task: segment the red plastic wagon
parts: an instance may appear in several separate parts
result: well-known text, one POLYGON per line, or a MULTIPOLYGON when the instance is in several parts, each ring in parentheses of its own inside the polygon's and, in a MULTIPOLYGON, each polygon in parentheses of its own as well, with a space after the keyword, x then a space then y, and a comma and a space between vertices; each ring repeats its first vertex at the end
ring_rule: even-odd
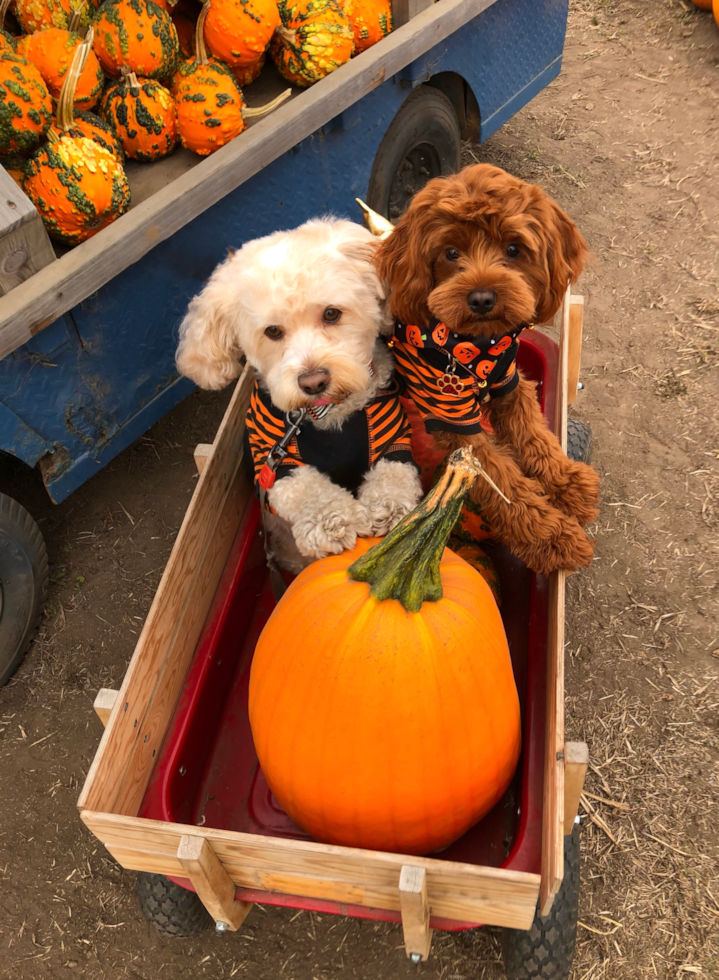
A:
MULTIPOLYGON (((504 593, 503 616, 522 708, 523 751, 518 770, 502 801, 479 823, 445 850, 425 858, 326 845, 311 840, 283 811, 268 788, 254 750, 247 710, 250 666, 256 641, 274 605, 260 534, 259 507, 241 462, 244 418, 253 379, 248 368, 239 382, 213 445, 197 449, 199 481, 120 692, 100 691, 95 708, 107 726, 79 801, 82 819, 123 867, 137 871, 140 901, 145 914, 158 930, 174 935, 195 934, 215 921, 218 932, 237 930, 255 902, 402 923, 407 955, 417 962, 429 956, 432 930, 460 930, 487 924, 504 927, 504 959, 508 978, 567 977, 574 947, 577 919, 579 840, 575 817, 587 763, 586 745, 564 742, 564 575, 543 578, 530 572, 499 545, 492 552, 504 593)), ((538 393, 548 423, 567 440, 567 391, 576 392, 583 303, 568 293, 559 315, 560 346, 538 330, 522 336, 518 365, 539 384, 538 393)), ((570 452, 585 459, 591 436, 585 426, 570 428, 570 452)))

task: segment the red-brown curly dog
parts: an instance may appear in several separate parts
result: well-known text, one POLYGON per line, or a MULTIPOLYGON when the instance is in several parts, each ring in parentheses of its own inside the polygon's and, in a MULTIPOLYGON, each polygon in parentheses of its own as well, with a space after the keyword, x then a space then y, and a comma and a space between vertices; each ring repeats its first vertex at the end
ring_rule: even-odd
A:
POLYGON ((395 359, 428 430, 443 450, 470 444, 487 473, 512 503, 508 504, 481 478, 471 492, 499 538, 533 570, 546 574, 558 569, 572 570, 590 563, 594 546, 582 527, 597 516, 599 477, 591 467, 568 459, 541 414, 534 385, 515 370, 516 337, 528 324, 548 322, 560 306, 568 284, 576 281, 590 252, 573 222, 538 186, 527 184, 496 167, 480 163, 448 178, 433 179, 412 199, 411 206, 378 250, 378 270, 391 288, 391 311, 398 321, 395 333, 395 359), (493 434, 489 436, 480 423, 482 412, 493 434))

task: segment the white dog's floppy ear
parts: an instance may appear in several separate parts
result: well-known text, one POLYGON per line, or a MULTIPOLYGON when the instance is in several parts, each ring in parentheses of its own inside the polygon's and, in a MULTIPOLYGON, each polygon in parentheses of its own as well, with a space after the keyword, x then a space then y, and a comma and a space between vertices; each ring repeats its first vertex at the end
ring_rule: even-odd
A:
MULTIPOLYGON (((339 238, 337 244, 338 249, 341 253, 355 262, 364 282, 371 289, 377 300, 384 322, 383 327, 388 329, 392 322, 387 309, 388 290, 378 276, 375 264, 375 254, 381 242, 369 230, 354 222, 344 221, 339 224, 339 238)), ((382 333, 387 332, 385 328, 382 333)))
POLYGON ((200 387, 206 389, 221 389, 241 373, 240 355, 235 322, 237 314, 225 281, 227 267, 231 257, 216 270, 203 291, 192 299, 180 329, 180 340, 176 355, 176 364, 179 372, 192 380, 200 387))

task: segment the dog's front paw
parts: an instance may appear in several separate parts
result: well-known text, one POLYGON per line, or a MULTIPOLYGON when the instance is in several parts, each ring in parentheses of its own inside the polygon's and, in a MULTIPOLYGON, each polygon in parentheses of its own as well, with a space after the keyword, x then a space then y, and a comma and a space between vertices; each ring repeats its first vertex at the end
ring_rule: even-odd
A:
POLYGON ((358 536, 365 536, 371 533, 371 521, 367 509, 348 495, 349 499, 329 502, 324 510, 313 510, 302 514, 292 527, 293 534, 299 550, 305 556, 319 558, 334 554, 339 554, 354 547, 358 536))
POLYGON ((391 460, 379 460, 366 476, 359 493, 359 500, 368 510, 371 522, 371 533, 376 536, 384 536, 392 530, 400 520, 414 509, 422 495, 422 489, 417 470, 413 465, 391 460))
POLYGON ((583 526, 594 521, 598 514, 600 479, 599 475, 594 468, 584 463, 573 461, 570 466, 568 482, 561 492, 557 495, 557 503, 564 512, 574 517, 583 526))
POLYGON ((595 543, 589 539, 585 531, 574 518, 562 515, 558 530, 548 539, 535 541, 524 559, 527 565, 535 571, 547 575, 559 570, 570 572, 591 565, 595 543))

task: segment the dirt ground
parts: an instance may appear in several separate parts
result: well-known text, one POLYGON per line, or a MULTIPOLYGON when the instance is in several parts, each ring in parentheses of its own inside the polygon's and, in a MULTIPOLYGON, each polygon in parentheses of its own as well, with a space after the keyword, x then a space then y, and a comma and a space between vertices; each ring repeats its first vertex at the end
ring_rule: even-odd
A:
MULTIPOLYGON (((544 186, 575 217, 597 259, 578 287, 586 296, 584 383, 573 412, 593 425, 596 463, 604 480, 594 565, 568 582, 567 737, 588 741, 592 760, 585 811, 580 926, 573 977, 582 980, 719 976, 719 896, 717 794, 719 775, 719 623, 716 604, 719 531, 719 434, 716 391, 719 354, 719 199, 717 172, 719 29, 687 0, 572 0, 562 76, 486 144, 467 148, 467 158, 491 161, 544 186)), ((99 687, 118 687, 195 484, 193 445, 212 439, 228 396, 196 393, 59 508, 48 504, 41 488, 29 484, 16 491, 41 521, 51 554, 52 588, 38 639, 13 681, 0 694, 0 976, 21 980, 77 974, 90 978, 250 978, 254 980, 396 980, 415 976, 459 980, 502 977, 496 930, 436 935, 431 962, 416 969, 404 958, 400 927, 256 906, 240 933, 219 940, 209 933, 196 940, 169 940, 154 933, 140 915, 134 892, 135 875, 121 870, 84 829, 74 805, 101 734, 91 706, 99 687)))

